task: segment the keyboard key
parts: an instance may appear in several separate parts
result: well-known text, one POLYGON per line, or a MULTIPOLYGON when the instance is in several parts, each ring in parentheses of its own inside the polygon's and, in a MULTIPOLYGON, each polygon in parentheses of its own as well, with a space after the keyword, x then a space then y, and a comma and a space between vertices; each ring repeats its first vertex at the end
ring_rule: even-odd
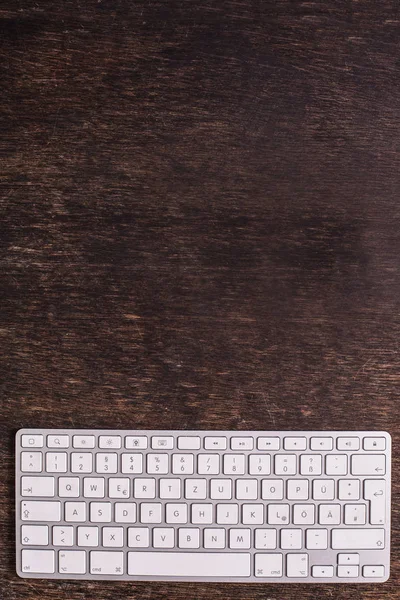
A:
POLYGON ((59 552, 59 572, 65 574, 86 574, 86 552, 79 550, 64 550, 59 552))
POLYGON ((217 509, 216 524, 231 524, 235 525, 239 523, 239 508, 238 504, 225 504, 219 503, 221 504, 217 504, 217 509))
POLYGON ((36 550, 22 550, 22 560, 21 567, 23 572, 32 573, 51 574, 55 572, 55 552, 52 550, 36 550))
POLYGON ((108 480, 109 487, 108 488, 108 494, 110 498, 129 498, 130 494, 130 478, 115 478, 113 477, 108 480))
POLYGON ((200 437, 196 436, 181 436, 179 437, 178 438, 178 449, 183 450, 199 450, 201 446, 201 441, 200 437))
POLYGON ((280 448, 280 438, 278 437, 259 437, 257 440, 257 446, 258 450, 279 450, 280 448))
POLYGON ((46 452, 46 471, 49 473, 67 473, 67 453, 46 452))
POLYGON ((199 577, 246 577, 250 576, 251 555, 247 553, 197 552, 190 553, 186 552, 168 552, 163 555, 161 561, 159 552, 147 552, 128 552, 128 574, 130 575, 199 577))
POLYGON ((109 435, 111 436, 99 436, 99 448, 118 449, 120 449, 122 441, 120 436, 113 436, 109 435))
POLYGON ((106 551, 90 551, 90 571, 92 574, 113 575, 123 575, 124 552, 106 551))
POLYGON ((338 485, 338 498, 341 500, 360 500, 360 481, 357 479, 346 479, 344 480, 339 480, 338 485))
POLYGON ((184 524, 188 522, 188 508, 187 504, 183 503, 166 503, 166 523, 171 524, 184 524))
POLYGON ((264 517, 264 506, 261 504, 242 504, 242 524, 247 525, 260 525, 265 522, 264 517))
POLYGON ((126 502, 124 503, 115 503, 114 507, 115 509, 115 523, 136 523, 136 504, 131 502, 126 502))
POLYGON ((147 449, 148 445, 148 440, 146 436, 126 436, 125 439, 125 448, 128 449, 147 449))
POLYGON ((99 528, 92 526, 87 527, 81 526, 77 528, 77 546, 97 547, 99 544, 99 528))
POLYGON ((328 529, 306 529, 306 548, 315 550, 324 549, 328 548, 328 529))
POLYGON ((287 480, 287 500, 308 500, 309 496, 309 481, 302 479, 295 480, 287 480))
POLYGON ((21 520, 26 521, 36 521, 40 522, 59 521, 61 520, 61 503, 57 501, 25 501, 21 503, 21 520))
POLYGON ((355 451, 360 449, 360 439, 357 437, 339 437, 337 440, 337 448, 338 450, 347 451, 355 451))
POLYGON ((192 524, 213 524, 213 505, 204 503, 205 504, 192 504, 191 519, 192 524))
POLYGON ((308 554, 295 553, 297 554, 286 554, 286 563, 287 576, 297 578, 304 578, 308 576, 308 554))
POLYGON ((21 446, 24 448, 42 448, 44 444, 44 439, 43 435, 39 434, 26 434, 21 436, 21 446))
POLYGON ((269 475, 271 472, 271 459, 270 455, 264 454, 253 454, 249 456, 249 475, 269 475))
POLYGON ((198 475, 218 475, 220 472, 220 456, 216 454, 210 455, 212 454, 200 454, 198 457, 198 475))
POLYGON ((194 499, 201 500, 207 498, 207 479, 189 479, 189 478, 185 480, 185 499, 194 499))
POLYGON ((174 548, 175 544, 175 532, 174 528, 153 528, 153 548, 174 548))
POLYGON ((50 448, 68 448, 69 446, 69 436, 67 435, 48 435, 47 438, 47 447, 50 448))
POLYGON ((325 471, 326 475, 347 475, 347 455, 326 455, 326 466, 325 471))
POLYGON ((160 449, 165 450, 174 448, 174 438, 171 436, 155 436, 151 438, 152 449, 160 449))
POLYGON ((315 506, 311 504, 295 504, 293 507, 293 523, 300 525, 309 525, 315 523, 315 506))
POLYGON ((129 527, 128 530, 128 547, 141 548, 148 548, 150 544, 150 538, 149 529, 144 527, 129 527))
POLYGON ((385 573, 385 569, 383 565, 367 565, 363 567, 363 576, 367 578, 382 577, 384 577, 385 573))
POLYGON ((232 497, 232 481, 229 479, 212 479, 210 482, 210 498, 218 500, 231 499, 232 497))
POLYGON ((264 554, 255 554, 255 576, 257 577, 264 578, 269 577, 274 578, 283 576, 283 554, 276 554, 266 553, 264 554))
POLYGON ((83 480, 84 487, 83 494, 85 498, 103 498, 105 494, 105 482, 104 478, 89 478, 85 477, 83 480))
POLYGON ((169 454, 147 454, 147 474, 168 474, 169 470, 169 454))
POLYGON ((138 499, 143 499, 147 498, 148 499, 156 497, 156 483, 155 479, 151 478, 134 478, 134 497, 138 499))
POLYGON ((370 501, 370 523, 373 525, 382 525, 385 523, 386 509, 386 494, 385 481, 380 479, 370 480, 364 480, 364 498, 370 501))
MULTIPOLYGON (((160 499, 181 499, 181 479, 172 479, 160 479, 160 499)), ((189 482, 194 480, 187 479, 186 481, 189 482)))
POLYGON ((331 437, 312 437, 310 441, 310 448, 311 450, 320 451, 329 451, 333 449, 333 438, 331 437))
POLYGON ((77 498, 80 494, 80 481, 78 477, 60 477, 58 480, 59 487, 58 492, 59 496, 63 498, 68 497, 73 497, 77 498))
POLYGON ((319 507, 319 524, 324 525, 339 525, 341 522, 341 506, 338 504, 321 504, 319 507))
POLYGON ((350 565, 359 565, 360 561, 360 557, 359 554, 355 553, 340 553, 337 558, 338 564, 345 565, 349 564, 350 565))
POLYGON ((325 566, 325 565, 322 566, 316 565, 312 567, 312 576, 316 578, 330 578, 334 576, 334 567, 330 565, 325 566))
POLYGON ((262 499, 267 500, 282 500, 284 496, 284 484, 283 480, 264 479, 262 482, 262 499))
POLYGON ((245 450, 253 450, 254 445, 254 441, 252 437, 232 437, 231 440, 231 449, 234 450, 244 451, 245 450))
POLYGON ((358 577, 359 573, 359 567, 354 565, 351 566, 339 565, 337 571, 338 577, 349 578, 353 578, 358 577))
POLYGON ((237 479, 236 482, 236 498, 240 500, 257 500, 258 496, 258 481, 254 479, 237 479))
POLYGON ((267 529, 255 529, 255 548, 264 550, 269 549, 277 549, 277 530, 269 528, 267 529))
POLYGON ((383 476, 386 472, 386 460, 383 454, 361 454, 357 455, 352 455, 351 460, 351 471, 352 475, 376 475, 383 476))
POLYGON ((363 446, 364 450, 369 451, 380 451, 378 450, 384 451, 386 448, 386 439, 383 437, 365 437, 363 440, 363 446))
POLYGON ((214 437, 206 436, 204 442, 204 448, 207 450, 212 450, 216 451, 221 450, 226 450, 227 446, 227 439, 224 437, 214 437))
POLYGON ((300 474, 302 475, 313 476, 322 475, 322 456, 317 454, 312 455, 300 455, 300 474))
POLYGON ((55 493, 55 481, 54 477, 34 477, 24 476, 21 480, 21 496, 48 497, 53 497, 55 493))
POLYGON ((142 503, 140 507, 140 519, 142 523, 147 524, 157 523, 158 524, 162 522, 162 505, 159 503, 142 503))
POLYGON ((91 453, 71 453, 71 472, 76 473, 91 473, 93 468, 93 459, 91 453))
POLYGON ((121 527, 106 527, 108 526, 102 528, 102 542, 104 547, 115 547, 119 548, 124 546, 124 529, 121 527))
POLYGON ((86 522, 86 502, 65 502, 65 521, 70 522, 86 522))
POLYGON ((47 525, 23 525, 21 528, 21 543, 24 545, 32 545, 39 546, 44 545, 44 546, 48 545, 49 541, 49 529, 47 525))
POLYGON ((21 452, 21 471, 26 472, 42 472, 42 452, 21 452))
POLYGON ((204 548, 209 549, 223 549, 226 547, 225 538, 225 529, 221 528, 220 529, 214 528, 205 528, 203 532, 204 538, 204 548))
POLYGON ((96 473, 102 474, 103 473, 109 473, 114 474, 118 472, 118 455, 115 453, 96 453, 96 473))
POLYGON ((234 549, 251 549, 251 530, 249 529, 237 528, 239 529, 229 529, 229 548, 234 549))
POLYGON ((123 453, 121 460, 121 469, 122 473, 139 474, 143 474, 143 455, 136 453, 129 453, 131 454, 123 453))
POLYGON ((306 450, 307 448, 307 439, 304 437, 288 437, 284 438, 284 449, 287 450, 306 450))
POLYGON ((275 475, 296 475, 297 469, 296 464, 297 466, 297 459, 296 455, 290 454, 279 454, 275 456, 275 475))
POLYGON ((194 458, 193 454, 172 454, 172 473, 175 474, 186 475, 190 475, 194 473, 194 458))
POLYGON ((112 522, 112 507, 111 503, 107 502, 90 502, 90 521, 95 523, 100 522, 112 522))
POLYGON ((281 540, 280 547, 283 549, 301 549, 303 546, 303 533, 301 529, 282 529, 281 534, 281 540))
POLYGON ((245 475, 245 455, 241 454, 225 454, 223 458, 223 471, 225 475, 245 475))
POLYGON ((317 478, 313 480, 313 496, 312 496, 314 500, 325 500, 323 501, 332 500, 335 498, 335 481, 331 479, 327 480, 325 479, 319 479, 317 478))
POLYGON ((53 546, 74 546, 74 528, 71 526, 53 526, 53 546))
POLYGON ((367 528, 353 529, 348 527, 341 529, 332 529, 332 549, 344 550, 349 549, 349 550, 382 549, 385 547, 385 533, 384 529, 365 529, 367 528))
POLYGON ((197 528, 180 528, 178 531, 179 538, 178 543, 179 548, 200 548, 200 530, 197 528))
POLYGON ((347 525, 362 525, 366 524, 366 506, 362 504, 345 504, 344 507, 344 523, 347 525))
POLYGON ((289 511, 290 507, 286 504, 268 504, 267 509, 268 518, 267 523, 271 525, 287 525, 289 522, 289 511))
POLYGON ((91 435, 77 435, 73 436, 73 446, 74 448, 91 449, 95 447, 95 436, 91 435))

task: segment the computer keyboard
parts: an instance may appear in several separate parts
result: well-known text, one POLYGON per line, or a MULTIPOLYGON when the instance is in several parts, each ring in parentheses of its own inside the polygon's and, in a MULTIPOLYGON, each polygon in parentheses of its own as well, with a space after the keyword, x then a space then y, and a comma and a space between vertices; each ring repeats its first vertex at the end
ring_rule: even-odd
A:
POLYGON ((326 582, 363 583, 385 581, 389 578, 391 437, 387 432, 325 431, 302 432, 71 430, 22 429, 16 433, 16 562, 18 576, 29 578, 111 580, 261 582, 326 582))

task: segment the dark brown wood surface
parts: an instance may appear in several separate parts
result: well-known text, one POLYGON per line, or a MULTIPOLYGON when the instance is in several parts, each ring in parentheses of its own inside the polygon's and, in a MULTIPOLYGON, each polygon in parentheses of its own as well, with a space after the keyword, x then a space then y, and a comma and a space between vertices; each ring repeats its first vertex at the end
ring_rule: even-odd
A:
POLYGON ((393 600, 400 597, 399 491, 400 377, 399 353, 400 325, 400 131, 399 14, 397 1, 208 1, 6 0, 0 8, 1 316, 0 567, 2 600, 230 599, 279 600, 393 600), (14 571, 13 436, 18 427, 57 427, 283 429, 384 429, 394 435, 394 461, 392 578, 382 585, 253 585, 67 582, 19 580, 14 571))

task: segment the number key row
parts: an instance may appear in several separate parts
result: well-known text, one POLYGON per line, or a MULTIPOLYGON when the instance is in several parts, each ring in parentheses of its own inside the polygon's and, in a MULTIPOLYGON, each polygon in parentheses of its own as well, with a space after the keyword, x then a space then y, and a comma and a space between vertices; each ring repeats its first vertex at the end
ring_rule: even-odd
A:
MULTIPOLYGON (((213 475, 220 474, 222 460, 222 473, 226 475, 243 475, 247 472, 251 475, 270 475, 272 471, 276 475, 293 475, 297 474, 315 476, 324 474, 341 476, 348 474, 348 457, 344 454, 331 454, 326 456, 324 461, 322 454, 303 454, 298 457, 296 454, 276 454, 272 460, 271 454, 224 454, 221 458, 220 454, 199 454, 197 458, 197 473, 203 475, 213 475)), ((146 463, 146 473, 151 474, 172 474, 192 475, 195 471, 195 454, 177 453, 171 455, 164 453, 148 453, 146 463)), ((96 473, 117 473, 119 469, 119 454, 113 453, 72 452, 70 468, 72 473, 92 473, 94 468, 96 473)), ((29 472, 67 473, 68 469, 68 454, 64 452, 46 452, 44 463, 42 452, 21 452, 21 471, 29 472)), ((377 454, 351 455, 351 474, 380 476, 385 474, 386 470, 385 456, 377 454)), ((144 455, 140 453, 122 453, 121 457, 120 472, 125 473, 140 474, 144 472, 144 455)))

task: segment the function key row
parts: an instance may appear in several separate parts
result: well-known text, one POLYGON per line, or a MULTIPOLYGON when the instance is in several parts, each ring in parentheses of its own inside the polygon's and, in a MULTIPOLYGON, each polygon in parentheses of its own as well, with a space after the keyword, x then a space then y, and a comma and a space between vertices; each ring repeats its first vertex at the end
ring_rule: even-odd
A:
MULTIPOLYGON (((229 438, 222 436, 207 436, 203 437, 204 449, 218 451, 228 449, 228 442, 231 450, 251 451, 256 448, 261 451, 272 450, 304 451, 308 449, 316 451, 330 451, 334 449, 335 441, 331 436, 321 437, 314 436, 309 439, 303 436, 290 436, 283 438, 283 445, 279 437, 259 437, 255 440, 252 436, 237 436, 229 438)), ((177 436, 177 448, 181 450, 200 450, 202 446, 202 440, 200 436, 177 436)), ((99 435, 97 446, 102 449, 122 449, 123 437, 118 435, 99 435)), ((336 449, 340 451, 358 451, 361 447, 360 437, 353 437, 337 437, 336 442, 336 449)), ((72 435, 72 447, 78 449, 92 449, 96 447, 96 435, 72 435)), ((175 438, 171 436, 150 436, 150 444, 152 449, 170 450, 175 448, 175 438)), ((384 451, 386 447, 386 439, 382 437, 373 437, 369 436, 362 439, 362 448, 367 451, 384 451)), ((45 444, 45 436, 41 434, 25 434, 21 436, 22 448, 42 448, 45 444)), ((59 434, 47 435, 46 444, 48 448, 69 448, 71 441, 69 435, 59 434)), ((148 436, 138 435, 140 436, 125 436, 123 446, 127 449, 148 449, 148 436)))

